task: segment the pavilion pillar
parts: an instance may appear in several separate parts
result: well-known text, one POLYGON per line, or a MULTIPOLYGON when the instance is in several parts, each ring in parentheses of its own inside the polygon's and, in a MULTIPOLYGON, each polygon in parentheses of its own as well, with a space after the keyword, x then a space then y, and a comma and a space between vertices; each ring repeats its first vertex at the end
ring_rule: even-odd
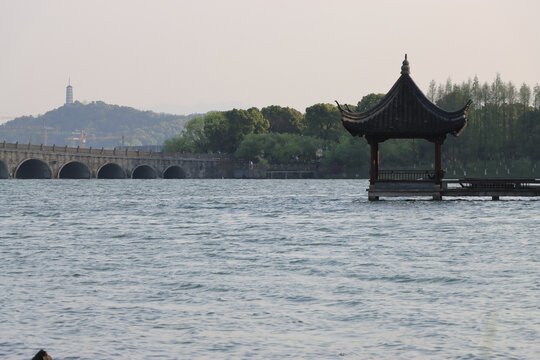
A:
POLYGON ((370 184, 374 184, 378 179, 379 167, 379 151, 378 142, 374 140, 373 140, 369 142, 371 151, 370 172, 370 184))
POLYGON ((441 150, 444 139, 437 139, 435 142, 435 176, 436 182, 440 185, 442 185, 442 180, 444 176, 444 173, 442 169, 442 152, 441 150))
MULTIPOLYGON (((444 140, 438 139, 435 142, 435 180, 437 185, 439 185, 439 191, 442 191, 442 180, 444 176, 444 174, 442 170, 442 152, 441 150, 442 144, 444 140)), ((433 195, 433 200, 442 200, 442 193, 440 192, 438 194, 433 195)))
POLYGON ((435 142, 435 171, 437 179, 439 178, 439 175, 442 168, 442 164, 441 157, 442 156, 441 151, 441 145, 439 142, 435 142))

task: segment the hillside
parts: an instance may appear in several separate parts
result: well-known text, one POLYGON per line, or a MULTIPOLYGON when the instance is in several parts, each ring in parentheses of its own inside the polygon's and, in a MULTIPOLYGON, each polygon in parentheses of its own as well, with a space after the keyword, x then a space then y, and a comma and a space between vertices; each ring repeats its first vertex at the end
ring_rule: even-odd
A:
POLYGON ((164 140, 179 133, 187 121, 197 115, 176 115, 157 113, 150 111, 142 111, 129 107, 107 104, 100 101, 84 104, 76 101, 72 104, 63 106, 36 117, 28 116, 19 117, 0 125, 0 141, 39 144, 44 143, 44 125, 47 130, 47 144, 76 146, 80 144, 80 140, 68 140, 70 139, 80 138, 81 130, 86 134, 86 147, 98 148, 102 147, 109 148, 123 144, 127 146, 154 145, 162 144, 164 140))

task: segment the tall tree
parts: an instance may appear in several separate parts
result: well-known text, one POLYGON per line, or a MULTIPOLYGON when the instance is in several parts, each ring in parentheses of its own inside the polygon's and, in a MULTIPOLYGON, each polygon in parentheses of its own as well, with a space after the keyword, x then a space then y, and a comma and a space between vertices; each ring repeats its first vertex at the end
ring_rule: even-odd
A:
POLYGON ((229 133, 229 121, 222 112, 214 112, 207 114, 204 118, 204 133, 207 139, 208 143, 208 149, 212 151, 221 151, 230 152, 233 146, 228 137, 229 133))
POLYGON ((528 108, 530 102, 531 92, 530 87, 525 83, 523 83, 520 88, 519 93, 519 98, 520 102, 522 105, 522 114, 525 115, 528 108))
MULTIPOLYGON (((471 95, 473 102, 473 110, 474 110, 473 114, 475 114, 477 110, 480 110, 481 106, 481 101, 482 97, 481 90, 481 86, 477 75, 475 75, 472 86, 471 95)), ((475 124, 476 118, 476 116, 472 116, 470 120, 471 124, 475 124)))
POLYGON ((327 147, 330 142, 338 141, 340 135, 345 132, 341 122, 341 115, 337 107, 331 104, 324 104, 320 103, 306 108, 305 116, 306 128, 303 132, 307 135, 314 136, 323 139, 327 147))
POLYGON ((449 77, 446 82, 444 89, 444 96, 446 96, 451 93, 453 89, 452 82, 451 78, 449 77))
POLYGON ((534 86, 533 90, 534 94, 534 105, 535 109, 540 109, 540 86, 538 83, 534 86))
POLYGON ((500 94, 501 108, 500 108, 502 115, 502 126, 501 130, 502 134, 501 133, 503 140, 504 138, 505 145, 508 141, 508 137, 507 114, 508 110, 507 101, 508 91, 505 83, 501 81, 500 86, 499 92, 500 94))
POLYGON ((460 93, 462 93, 461 94, 460 98, 469 100, 472 99, 472 93, 473 83, 471 79, 469 78, 466 82, 462 82, 461 87, 456 87, 455 92, 460 93))
POLYGON ((490 99, 490 88, 486 81, 482 86, 481 90, 482 98, 483 110, 482 133, 482 144, 483 148, 481 149, 484 151, 486 150, 487 142, 488 116, 487 118, 488 103, 490 99))
POLYGON ((261 112, 265 119, 267 119, 269 123, 269 131, 273 133, 287 133, 300 134, 303 128, 305 127, 303 114, 292 108, 273 105, 261 109, 261 112))
POLYGON ((385 94, 380 93, 376 94, 374 93, 370 93, 362 98, 358 103, 356 109, 356 111, 361 112, 367 111, 375 106, 384 98, 385 94))
POLYGON ((163 150, 165 152, 179 152, 202 153, 208 151, 208 142, 204 132, 204 118, 198 117, 189 121, 178 136, 171 139, 165 140, 163 150))
POLYGON ((442 84, 439 84, 437 88, 437 92, 436 99, 440 99, 444 97, 445 96, 445 92, 443 87, 442 84))
POLYGON ((436 99, 436 84, 435 80, 432 79, 430 83, 428 88, 427 95, 428 99, 432 102, 435 103, 436 99))
POLYGON ((477 75, 475 75, 472 86, 472 95, 473 104, 474 106, 479 108, 480 106, 481 101, 482 97, 481 92, 481 86, 478 78, 477 75))
POLYGON ((514 140, 514 122, 516 115, 515 108, 515 104, 517 100, 517 93, 515 85, 510 81, 507 85, 507 90, 508 112, 508 130, 511 144, 514 140))
POLYGON ((500 132, 500 121, 499 110, 501 102, 501 89, 502 81, 499 73, 497 73, 494 81, 491 85, 490 89, 491 95, 491 100, 494 106, 494 113, 495 111, 494 117, 496 125, 495 131, 500 132))
POLYGON ((226 139, 226 143, 222 150, 226 152, 231 153, 235 151, 244 137, 245 136, 251 133, 259 134, 267 131, 269 126, 268 122, 257 108, 252 108, 245 110, 233 109, 224 113, 228 125, 226 133, 222 135, 226 139))

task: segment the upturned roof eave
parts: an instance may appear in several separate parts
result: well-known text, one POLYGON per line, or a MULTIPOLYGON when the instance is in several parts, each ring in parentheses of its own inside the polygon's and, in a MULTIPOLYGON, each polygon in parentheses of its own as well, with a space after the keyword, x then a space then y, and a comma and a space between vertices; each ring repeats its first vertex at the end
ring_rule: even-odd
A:
POLYGON ((374 107, 367 110, 363 112, 353 112, 343 109, 337 101, 336 102, 341 113, 351 120, 362 121, 367 121, 376 114, 385 109, 388 103, 390 103, 397 94, 399 86, 404 75, 401 75, 384 97, 374 107))
POLYGON ((406 54, 402 64, 401 75, 381 101, 372 108, 363 112, 352 112, 347 105, 345 110, 336 100, 336 102, 341 113, 343 126, 354 136, 363 136, 374 139, 407 138, 424 138, 430 140, 443 138, 448 134, 458 136, 467 125, 469 108, 472 102, 470 100, 459 110, 450 112, 441 108, 429 100, 410 77, 410 69, 406 54))
POLYGON ((415 100, 422 105, 422 107, 435 116, 442 120, 449 121, 455 118, 463 116, 468 109, 471 103, 470 99, 465 106, 458 110, 450 112, 443 109, 430 101, 422 92, 408 74, 402 74, 400 77, 381 101, 371 109, 363 112, 353 112, 342 108, 338 102, 338 107, 344 117, 352 121, 365 122, 376 116, 380 113, 386 110, 388 105, 399 95, 401 86, 409 86, 412 90, 415 100))

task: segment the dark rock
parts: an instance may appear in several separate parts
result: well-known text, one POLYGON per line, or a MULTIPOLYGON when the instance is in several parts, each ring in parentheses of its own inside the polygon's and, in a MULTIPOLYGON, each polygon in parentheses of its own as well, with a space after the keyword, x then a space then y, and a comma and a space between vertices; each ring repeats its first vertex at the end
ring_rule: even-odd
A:
POLYGON ((47 354, 47 352, 42 349, 31 359, 34 360, 52 360, 52 358, 51 356, 47 354))

